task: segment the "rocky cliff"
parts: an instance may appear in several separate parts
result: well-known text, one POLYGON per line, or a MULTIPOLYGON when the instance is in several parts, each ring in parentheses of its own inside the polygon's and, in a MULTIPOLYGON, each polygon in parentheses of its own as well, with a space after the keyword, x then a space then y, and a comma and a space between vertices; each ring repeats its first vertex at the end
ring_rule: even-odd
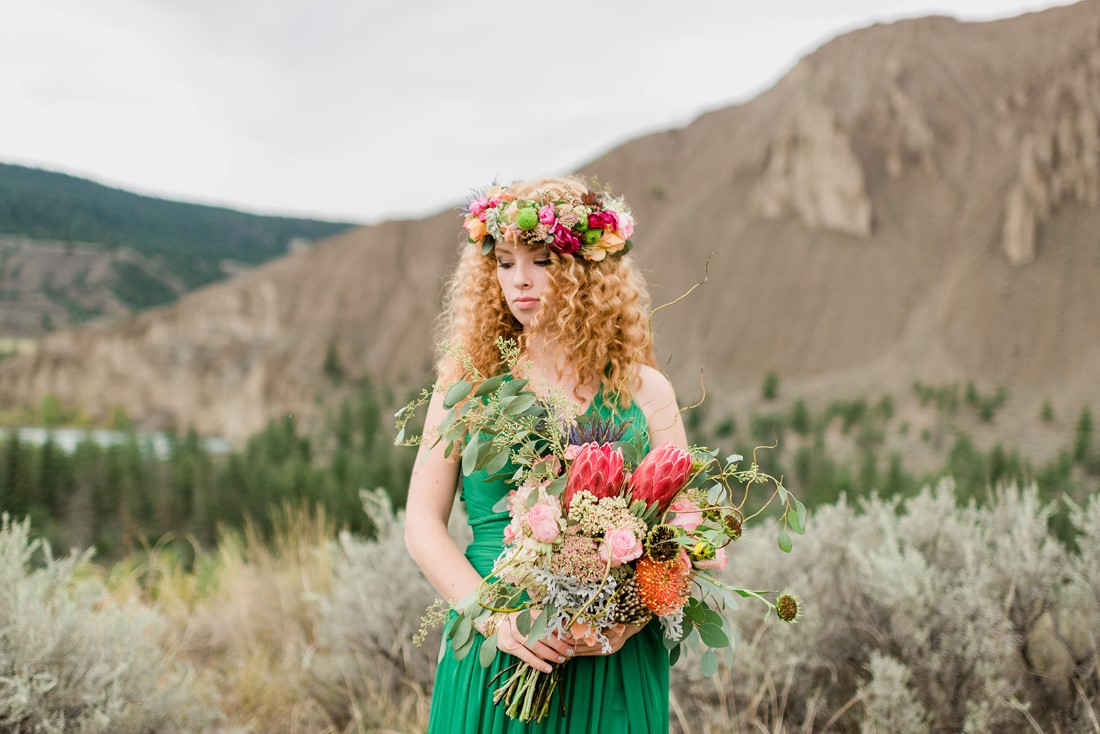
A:
MULTIPOLYGON (((626 195, 638 217, 635 254, 648 273, 657 304, 672 300, 704 276, 704 264, 713 253, 707 284, 655 318, 659 351, 685 403, 698 395, 700 369, 716 408, 742 406, 755 399, 763 373, 777 370, 788 392, 818 400, 873 391, 907 392, 914 379, 935 383, 967 379, 1012 390, 1004 437, 1021 445, 1030 439, 1040 404, 1049 397, 1057 409, 1099 404, 1100 350, 1100 209, 1098 205, 1100 136, 1100 0, 990 23, 971 24, 939 16, 871 27, 839 37, 804 59, 774 87, 746 104, 711 112, 686 127, 625 143, 584 168, 626 195)), ((9 403, 52 393, 96 413, 116 404, 150 424, 169 421, 239 438, 281 412, 310 413, 327 384, 322 365, 331 348, 348 371, 391 381, 416 381, 426 374, 441 284, 460 243, 459 217, 452 210, 424 220, 394 222, 356 230, 124 322, 59 333, 44 341, 37 354, 0 363, 0 399, 9 403)))

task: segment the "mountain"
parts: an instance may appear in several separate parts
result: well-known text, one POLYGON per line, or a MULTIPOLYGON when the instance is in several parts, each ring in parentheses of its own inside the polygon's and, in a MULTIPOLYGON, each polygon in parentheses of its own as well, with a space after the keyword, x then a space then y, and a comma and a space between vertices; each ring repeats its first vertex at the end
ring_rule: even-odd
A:
POLYGON ((293 241, 321 239, 350 228, 350 224, 248 214, 223 208, 177 202, 142 196, 60 173, 0 163, 0 336, 37 336, 58 327, 102 316, 116 316, 173 301, 184 293, 285 254, 293 241))
MULTIPOLYGON (((874 26, 840 36, 800 61, 777 85, 747 103, 709 113, 686 127, 635 139, 583 167, 627 196, 638 218, 635 253, 648 275, 656 304, 670 302, 706 276, 707 283, 654 318, 659 353, 685 405, 699 398, 702 369, 712 413, 745 410, 759 403, 761 379, 772 370, 780 377, 780 402, 800 395, 816 406, 838 397, 883 394, 911 397, 914 380, 933 385, 972 381, 983 391, 1004 387, 1010 396, 994 427, 995 437, 1036 455, 1047 455, 1063 444, 1065 423, 1040 424, 1040 406, 1049 400, 1058 416, 1074 415, 1086 404, 1100 409, 1100 206, 1100 0, 985 24, 932 17, 874 26)), ((354 229, 151 312, 51 335, 35 354, 0 362, 0 401, 9 404, 50 393, 99 414, 116 405, 150 425, 169 421, 239 438, 281 412, 311 414, 326 388, 325 359, 392 384, 411 384, 425 378, 441 284, 460 246, 459 217, 450 210, 429 218, 354 229)))

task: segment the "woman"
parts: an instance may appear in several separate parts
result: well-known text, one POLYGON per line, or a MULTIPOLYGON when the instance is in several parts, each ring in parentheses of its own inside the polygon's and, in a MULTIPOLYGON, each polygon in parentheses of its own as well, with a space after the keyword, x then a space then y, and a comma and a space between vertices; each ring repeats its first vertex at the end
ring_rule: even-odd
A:
MULTIPOLYGON (((581 412, 628 423, 626 439, 639 435, 646 449, 669 441, 686 448, 685 432, 670 382, 657 370, 647 327, 648 298, 644 282, 627 252, 634 221, 622 200, 587 188, 579 178, 550 178, 493 188, 471 202, 465 225, 469 239, 450 284, 442 322, 442 341, 461 346, 482 375, 498 374, 503 368, 496 338, 514 338, 530 366, 530 388, 544 396, 556 385, 574 398, 581 412), (533 200, 538 206, 522 211, 517 204, 533 200)), ((668 658, 658 625, 628 626, 621 634, 609 635, 613 653, 568 636, 530 642, 517 630, 516 613, 498 618, 496 660, 486 669, 479 664, 480 637, 471 652, 459 662, 446 644, 437 672, 428 732, 599 732, 668 732, 668 658), (569 661, 557 693, 566 710, 554 700, 550 715, 539 724, 512 720, 492 700, 492 678, 519 659, 545 671, 569 661)), ((513 486, 480 470, 462 479, 462 493, 475 539, 463 554, 446 531, 460 469, 454 457, 445 458, 443 443, 422 442, 410 483, 407 507, 406 542, 411 555, 440 594, 452 602, 473 593, 501 551, 508 515, 491 509, 513 486)), ((437 366, 440 387, 428 405, 425 434, 429 438, 444 416, 442 392, 461 375, 450 359, 441 358, 437 366)))

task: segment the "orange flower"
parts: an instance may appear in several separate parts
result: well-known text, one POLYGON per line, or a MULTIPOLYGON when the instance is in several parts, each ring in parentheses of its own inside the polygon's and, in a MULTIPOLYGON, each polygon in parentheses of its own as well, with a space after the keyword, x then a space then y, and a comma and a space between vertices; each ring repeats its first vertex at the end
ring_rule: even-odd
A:
POLYGON ((470 239, 478 243, 486 234, 486 225, 476 217, 467 217, 464 224, 466 230, 470 239))
POLYGON ((686 566, 680 557, 666 562, 655 561, 647 556, 642 556, 635 564, 635 575, 639 598, 654 615, 661 616, 671 614, 682 608, 689 598, 690 584, 690 563, 686 566))

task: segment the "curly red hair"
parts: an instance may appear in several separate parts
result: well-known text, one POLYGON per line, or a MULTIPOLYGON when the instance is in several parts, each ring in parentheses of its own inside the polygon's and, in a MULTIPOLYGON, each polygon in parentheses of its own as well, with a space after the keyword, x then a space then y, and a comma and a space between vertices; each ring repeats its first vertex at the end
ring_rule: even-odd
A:
MULTIPOLYGON (((637 365, 656 366, 648 320, 650 300, 645 281, 630 255, 611 257, 595 262, 551 252, 545 305, 531 328, 543 335, 543 341, 565 355, 578 389, 599 383, 623 407, 629 405, 638 382, 637 365)), ((455 346, 461 345, 474 367, 485 376, 496 374, 504 368, 496 342, 499 337, 515 340, 525 352, 528 340, 521 324, 512 316, 497 278, 495 258, 482 255, 480 248, 464 244, 458 265, 448 284, 438 328, 439 341, 455 346)), ((578 177, 546 178, 513 184, 508 188, 519 197, 531 196, 535 191, 559 195, 565 191, 580 195, 589 189, 578 177)), ((440 381, 446 385, 460 378, 463 368, 448 355, 440 354, 436 366, 440 381)))

